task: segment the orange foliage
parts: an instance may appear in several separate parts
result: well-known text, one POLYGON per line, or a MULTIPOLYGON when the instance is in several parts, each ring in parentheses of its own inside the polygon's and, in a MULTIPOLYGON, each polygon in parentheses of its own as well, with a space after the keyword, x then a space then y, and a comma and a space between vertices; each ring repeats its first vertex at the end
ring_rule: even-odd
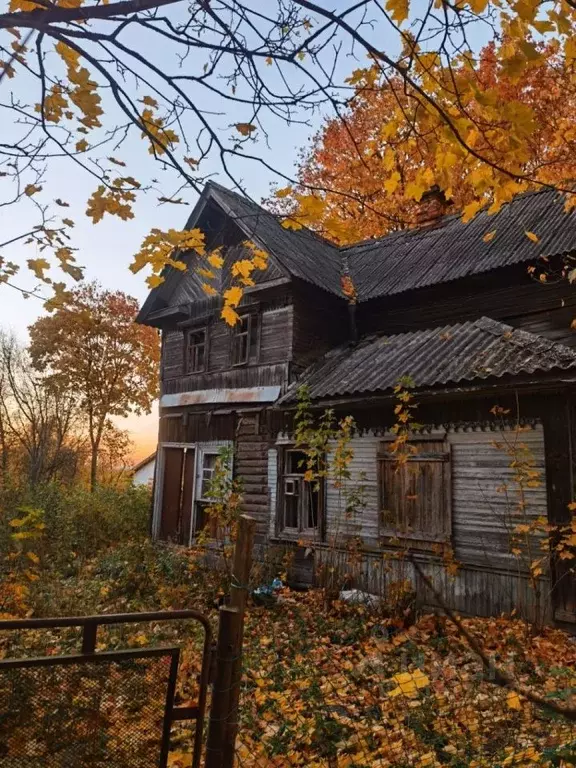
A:
MULTIPOLYGON (((412 225, 417 200, 432 184, 439 184, 454 202, 454 210, 464 210, 465 218, 473 216, 483 204, 500 204, 518 192, 538 186, 532 181, 514 181, 458 146, 444 126, 400 79, 383 82, 376 67, 355 71, 349 81, 356 87, 345 120, 330 119, 314 139, 309 152, 303 157, 299 171, 300 188, 279 190, 275 208, 337 242, 351 243, 412 225)), ((562 187, 576 178, 576 88, 573 63, 564 59, 556 42, 535 46, 539 56, 519 73, 511 72, 502 55, 505 44, 498 49, 492 42, 483 49, 475 66, 463 60, 450 70, 420 53, 420 61, 439 80, 444 106, 474 148, 495 165, 511 167, 521 176, 562 187)))

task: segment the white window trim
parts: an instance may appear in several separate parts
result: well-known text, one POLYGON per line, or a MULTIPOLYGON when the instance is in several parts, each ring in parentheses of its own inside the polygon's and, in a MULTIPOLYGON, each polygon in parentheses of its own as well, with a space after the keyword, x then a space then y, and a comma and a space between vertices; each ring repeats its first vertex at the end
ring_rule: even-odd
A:
MULTIPOLYGON (((194 468, 194 485, 192 499, 190 534, 188 546, 192 545, 194 541, 194 533, 196 521, 196 501, 207 501, 199 497, 198 472, 201 457, 206 453, 211 454, 217 454, 224 447, 233 447, 233 441, 208 441, 196 443, 174 442, 163 442, 158 446, 153 505, 152 526, 152 538, 157 541, 160 533, 162 500, 165 465, 165 448, 195 449, 194 468)), ((233 458, 232 460, 231 470, 233 473, 233 458)))

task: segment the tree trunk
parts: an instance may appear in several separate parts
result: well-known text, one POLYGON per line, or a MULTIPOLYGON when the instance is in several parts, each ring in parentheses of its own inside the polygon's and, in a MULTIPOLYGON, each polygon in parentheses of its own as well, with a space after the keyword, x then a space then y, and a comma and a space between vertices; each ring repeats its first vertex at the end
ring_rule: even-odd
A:
POLYGON ((91 447, 90 477, 90 491, 94 492, 97 482, 98 455, 98 445, 94 443, 91 447))

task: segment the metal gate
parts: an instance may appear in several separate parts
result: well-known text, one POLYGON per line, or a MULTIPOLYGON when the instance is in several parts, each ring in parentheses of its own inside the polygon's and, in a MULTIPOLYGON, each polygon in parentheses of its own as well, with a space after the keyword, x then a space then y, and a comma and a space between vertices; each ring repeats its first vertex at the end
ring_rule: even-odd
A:
POLYGON ((195 728, 190 765, 195 768, 200 765, 207 691, 210 675, 212 636, 210 624, 204 615, 194 610, 59 618, 0 621, 0 630, 32 630, 77 627, 82 629, 80 651, 72 654, 0 660, 0 768, 154 768, 165 768, 167 764, 172 723, 181 720, 195 721, 195 728), (198 682, 198 699, 193 706, 181 707, 174 705, 181 648, 173 645, 97 651, 98 628, 103 625, 174 621, 193 620, 203 627, 202 661, 198 682))

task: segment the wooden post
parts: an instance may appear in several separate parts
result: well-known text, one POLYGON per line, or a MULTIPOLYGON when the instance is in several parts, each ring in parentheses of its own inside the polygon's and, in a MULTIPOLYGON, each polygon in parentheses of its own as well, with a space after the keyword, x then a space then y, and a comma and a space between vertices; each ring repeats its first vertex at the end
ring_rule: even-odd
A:
POLYGON ((242 515, 239 520, 233 561, 230 605, 240 613, 240 624, 237 650, 232 665, 232 670, 226 727, 224 737, 223 768, 232 768, 234 762, 236 738, 238 730, 238 719, 240 694, 242 674, 242 651, 244 619, 248 595, 248 585, 252 563, 252 553, 256 524, 256 520, 246 515, 242 515))
POLYGON ((224 757, 225 737, 228 714, 234 660, 241 644, 241 615, 237 608, 222 606, 219 613, 219 624, 216 651, 216 669, 211 701, 206 752, 205 768, 222 768, 224 757))

